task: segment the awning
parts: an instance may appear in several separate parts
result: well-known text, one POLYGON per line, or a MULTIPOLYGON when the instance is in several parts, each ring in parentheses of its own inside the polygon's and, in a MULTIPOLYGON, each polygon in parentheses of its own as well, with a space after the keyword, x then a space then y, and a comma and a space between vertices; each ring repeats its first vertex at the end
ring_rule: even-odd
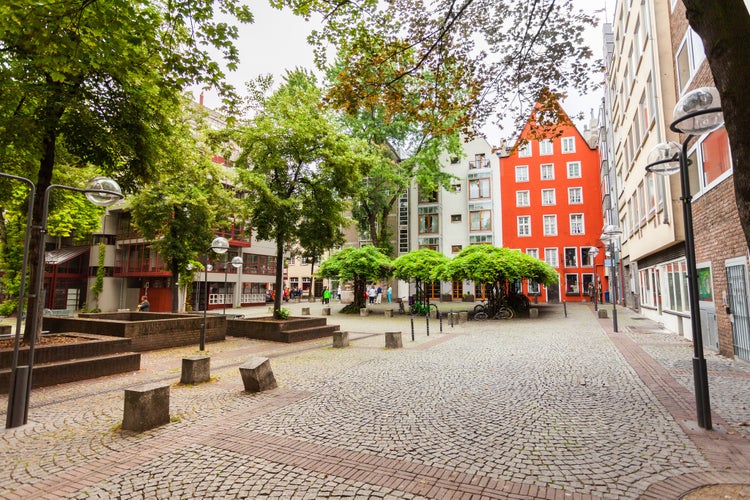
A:
POLYGON ((88 252, 91 248, 88 246, 82 246, 78 247, 69 247, 45 252, 45 263, 48 265, 58 265, 69 261, 76 257, 88 252))

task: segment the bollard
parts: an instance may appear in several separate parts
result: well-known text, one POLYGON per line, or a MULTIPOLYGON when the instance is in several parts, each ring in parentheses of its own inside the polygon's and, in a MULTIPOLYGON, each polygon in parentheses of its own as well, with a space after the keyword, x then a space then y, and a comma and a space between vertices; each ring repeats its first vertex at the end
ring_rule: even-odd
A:
POLYGON ((539 312, 538 308, 530 308, 529 311, 529 318, 533 319, 539 317, 539 312))
POLYGON ((428 337, 430 335, 429 326, 429 321, 430 317, 429 310, 428 312, 425 316, 426 322, 426 333, 428 337))
POLYGON ((439 327, 440 333, 443 333, 443 324, 442 315, 441 315, 438 310, 439 327))
POLYGON ((301 315, 310 315, 310 308, 308 307, 302 307, 301 310, 301 315))
POLYGON ((169 410, 169 399, 170 385, 155 383, 125 390, 124 407, 122 425, 123 430, 141 432, 169 423, 170 419, 169 410))
POLYGON ((385 318, 392 318, 393 316, 393 311, 391 310, 385 310, 384 313, 385 318))
POLYGON ((410 316, 411 330, 411 338, 413 342, 415 339, 414 320, 414 316, 412 315, 410 316))
POLYGON ((277 384, 268 358, 258 357, 252 357, 244 364, 239 367, 240 372, 244 387, 246 392, 259 392, 276 388, 277 384))
POLYGON ((567 318, 567 313, 566 302, 563 302, 564 313, 564 317, 567 318))
POLYGON ((364 308, 360 308, 360 315, 361 317, 365 317, 369 316, 369 311, 366 307, 364 308))
POLYGON ((322 314, 325 316, 330 316, 331 314, 331 308, 329 307, 324 307, 322 310, 322 314))
POLYGON ((402 336, 400 331, 396 332, 385 332, 385 348, 389 349, 402 348, 402 336))
POLYGON ((206 356, 195 356, 191 357, 182 358, 182 367, 180 383, 183 384, 195 384, 210 381, 210 357, 206 356))
POLYGON ((349 332, 343 331, 338 331, 333 333, 333 348, 343 348, 349 346, 349 332))

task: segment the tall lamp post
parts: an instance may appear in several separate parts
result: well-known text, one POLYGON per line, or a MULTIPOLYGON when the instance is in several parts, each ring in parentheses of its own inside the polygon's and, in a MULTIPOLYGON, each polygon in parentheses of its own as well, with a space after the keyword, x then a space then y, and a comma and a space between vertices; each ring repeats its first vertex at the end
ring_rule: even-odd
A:
POLYGON ((687 135, 681 145, 674 142, 660 143, 652 150, 648 157, 647 171, 662 175, 680 174, 685 238, 685 248, 692 333, 694 350, 693 365, 697 420, 699 426, 710 431, 712 426, 707 369, 703 349, 702 328, 700 323, 698 285, 691 204, 692 197, 690 192, 688 148, 692 139, 720 128, 724 123, 719 94, 715 88, 703 87, 687 93, 676 103, 670 130, 687 135))
POLYGON ((604 242, 609 244, 610 248, 610 254, 611 274, 612 278, 610 284, 610 289, 612 302, 613 330, 616 334, 618 330, 617 310, 616 306, 618 298, 618 284, 617 271, 618 263, 617 252, 619 241, 619 235, 623 232, 613 224, 609 224, 604 227, 603 233, 600 239, 604 242))
POLYGON ((29 397, 32 385, 34 354, 43 294, 43 279, 45 259, 44 250, 47 227, 50 192, 56 188, 83 193, 93 204, 103 207, 111 205, 124 198, 119 185, 112 179, 105 177, 97 177, 91 180, 84 189, 69 186, 53 184, 47 187, 44 193, 41 222, 38 228, 40 232, 38 248, 38 259, 35 279, 28 297, 35 297, 33 310, 28 312, 31 318, 30 338, 27 365, 18 366, 20 340, 21 320, 25 287, 26 271, 29 257, 30 233, 32 226, 32 206, 35 188, 30 180, 8 174, 0 173, 0 176, 20 180, 27 183, 31 188, 24 248, 21 279, 19 294, 18 315, 14 346, 14 350, 6 420, 6 428, 18 427, 27 423, 29 397))
POLYGON ((229 249, 229 243, 227 239, 222 237, 217 237, 212 240, 211 245, 206 251, 206 267, 204 271, 204 286, 205 296, 203 314, 203 322, 201 326, 199 343, 200 345, 200 351, 205 351, 205 340, 207 317, 207 310, 209 298, 208 281, 208 264, 209 252, 212 251, 218 254, 225 254, 229 249))

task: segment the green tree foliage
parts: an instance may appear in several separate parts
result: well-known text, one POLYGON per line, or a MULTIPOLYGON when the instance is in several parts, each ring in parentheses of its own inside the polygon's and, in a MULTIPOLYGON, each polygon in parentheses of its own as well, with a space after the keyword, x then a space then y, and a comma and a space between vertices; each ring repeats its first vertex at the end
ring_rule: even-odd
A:
POLYGON ((369 245, 360 248, 347 247, 332 255, 319 266, 318 275, 324 278, 335 278, 343 282, 353 281, 354 293, 354 301, 352 305, 346 307, 344 311, 356 311, 365 306, 365 290, 368 282, 388 278, 392 272, 392 260, 380 250, 373 246, 369 245))
MULTIPOLYGON (((62 154, 69 166, 94 165, 103 173, 114 176, 125 190, 135 190, 145 180, 153 178, 166 141, 171 139, 171 109, 179 105, 180 96, 187 85, 200 84, 216 88, 230 101, 234 94, 232 88, 224 83, 221 66, 212 60, 212 54, 221 54, 230 70, 236 67, 238 54, 233 42, 237 35, 237 28, 213 21, 214 8, 233 15, 242 21, 251 21, 250 12, 237 0, 219 0, 215 2, 175 2, 163 0, 51 1, 5 0, 0 5, 0 162, 14 173, 28 177, 37 184, 37 193, 34 205, 34 225, 40 224, 44 191, 52 182, 62 154)), ((32 234, 31 270, 36 268, 39 230, 32 234)))
MULTIPOLYGON (((334 246, 338 230, 331 225, 340 221, 344 199, 351 195, 358 179, 357 166, 366 152, 359 142, 348 137, 337 127, 333 118, 322 106, 322 94, 311 74, 300 69, 288 73, 282 86, 267 98, 260 92, 255 94, 257 115, 248 123, 233 132, 233 141, 241 147, 241 153, 236 163, 242 188, 249 194, 246 200, 253 228, 259 238, 275 241, 277 262, 274 314, 278 319, 281 308, 281 296, 284 256, 284 251, 300 240, 301 233, 316 229, 309 224, 316 222, 324 224, 320 234, 323 238, 322 246, 334 246)), ((311 235, 306 235, 308 245, 322 243, 312 241, 311 235)))
POLYGON ((159 175, 156 182, 147 184, 137 193, 129 198, 129 206, 135 226, 146 239, 153 241, 152 246, 165 262, 172 275, 172 311, 176 313, 179 309, 179 276, 187 271, 187 267, 197 256, 202 256, 210 245, 216 229, 227 225, 233 212, 234 201, 231 193, 220 180, 224 177, 220 167, 210 161, 211 150, 202 141, 200 118, 196 116, 193 121, 180 123, 181 133, 175 133, 165 155, 159 161, 159 175))
POLYGON ((484 284, 487 288, 488 300, 494 308, 510 291, 510 286, 514 281, 522 279, 529 279, 545 285, 551 285, 558 282, 558 274, 550 265, 521 251, 487 245, 472 245, 467 247, 445 264, 438 269, 436 276, 443 281, 462 280, 469 280, 478 285, 484 284))
POLYGON ((424 248, 399 256, 393 263, 393 275, 398 279, 405 281, 413 281, 428 282, 435 281, 438 277, 438 270, 448 263, 449 259, 443 254, 431 249, 424 248))

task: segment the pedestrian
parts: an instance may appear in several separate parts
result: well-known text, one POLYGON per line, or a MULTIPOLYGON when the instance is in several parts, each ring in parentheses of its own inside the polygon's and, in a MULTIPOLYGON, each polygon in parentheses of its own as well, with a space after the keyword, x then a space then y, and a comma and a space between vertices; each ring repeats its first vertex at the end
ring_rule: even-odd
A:
POLYGON ((340 303, 341 299, 341 294, 342 292, 341 285, 339 285, 337 291, 337 299, 340 303))
POLYGON ((382 302, 382 292, 383 292, 382 288, 379 283, 376 289, 376 303, 379 304, 382 302))
POLYGON ((329 304, 331 295, 330 291, 326 285, 326 287, 324 287, 322 298, 323 296, 323 304, 329 304))
POLYGON ((374 304, 376 296, 377 296, 377 290, 374 285, 372 285, 368 288, 368 292, 369 302, 370 304, 374 304))
POLYGON ((137 311, 144 312, 149 312, 150 310, 150 304, 146 295, 145 295, 141 297, 141 302, 139 303, 137 307, 137 311))
POLYGON ((392 303, 392 287, 390 284, 387 289, 387 301, 389 304, 392 303))

